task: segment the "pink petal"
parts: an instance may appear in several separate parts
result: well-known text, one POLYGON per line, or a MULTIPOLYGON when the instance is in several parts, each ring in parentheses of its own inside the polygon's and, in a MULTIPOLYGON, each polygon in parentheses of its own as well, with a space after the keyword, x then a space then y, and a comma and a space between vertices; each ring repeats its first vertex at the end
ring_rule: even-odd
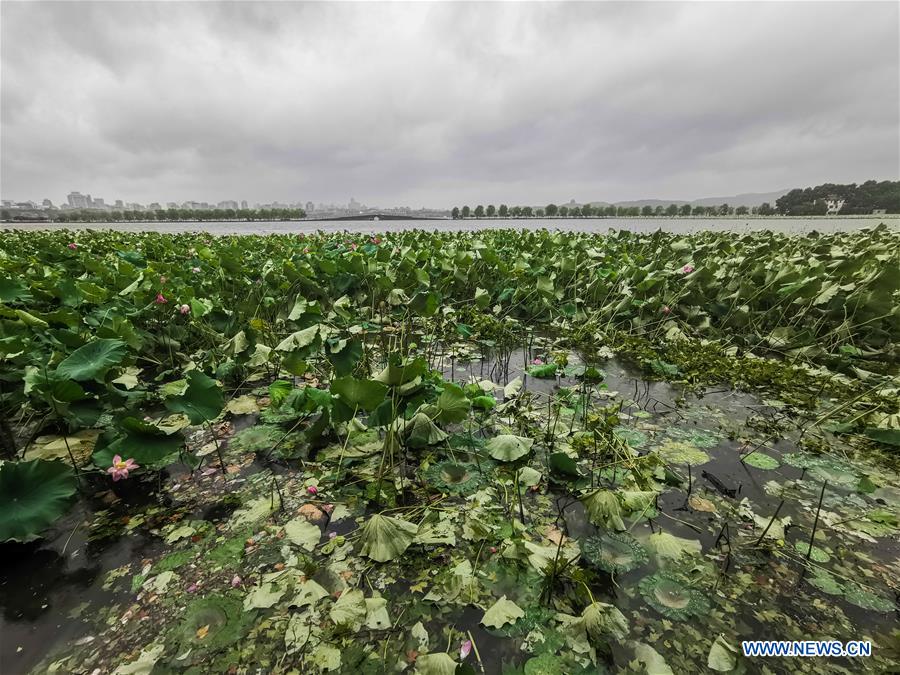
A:
POLYGON ((113 464, 116 465, 122 462, 122 459, 120 455, 116 454, 113 459, 113 464))
POLYGON ((466 658, 470 653, 472 649, 472 644, 471 640, 467 640, 462 643, 460 650, 460 659, 462 660, 466 658))

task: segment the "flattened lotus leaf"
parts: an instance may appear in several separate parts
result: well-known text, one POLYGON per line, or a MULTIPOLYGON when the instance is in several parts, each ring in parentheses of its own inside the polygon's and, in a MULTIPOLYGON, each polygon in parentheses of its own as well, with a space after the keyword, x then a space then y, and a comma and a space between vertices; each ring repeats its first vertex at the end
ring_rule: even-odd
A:
POLYGON ((737 664, 737 654, 735 649, 722 635, 718 635, 712 645, 708 655, 707 664, 710 669, 721 672, 728 672, 734 669, 737 664))
POLYGON ((330 617, 334 623, 338 625, 355 626, 361 625, 365 620, 367 610, 365 597, 363 591, 358 589, 351 589, 344 591, 335 603, 330 612, 330 617))
POLYGON ((709 603, 703 595, 675 578, 666 574, 661 573, 646 578, 640 582, 640 591, 647 602, 660 613, 669 618, 681 620, 708 612, 709 608, 709 603))
POLYGON ((613 532, 590 537, 581 544, 582 559, 594 566, 607 572, 619 574, 633 570, 646 562, 648 558, 646 549, 632 536, 626 532, 617 533, 613 532))
POLYGON ((532 438, 521 437, 509 434, 503 434, 491 438, 486 444, 486 448, 491 457, 497 460, 506 462, 518 459, 529 452, 534 442, 532 438))
POLYGON ((78 381, 92 380, 101 377, 111 368, 122 362, 127 352, 127 346, 124 341, 113 339, 97 339, 78 348, 59 364, 56 371, 58 375, 78 381))
POLYGON ((687 539, 675 536, 661 530, 648 536, 646 540, 647 547, 660 559, 677 560, 683 555, 696 555, 702 551, 702 546, 699 540, 687 539))
POLYGON ((581 618, 585 629, 590 636, 596 639, 603 639, 610 636, 616 639, 624 639, 628 633, 629 629, 628 621, 621 611, 613 605, 600 602, 592 602, 582 613, 581 618))
POLYGON ((304 607, 308 605, 314 605, 320 600, 328 596, 328 592, 319 584, 311 579, 307 579, 298 587, 294 598, 290 601, 289 606, 304 607))
POLYGON ((300 517, 290 521, 285 524, 285 535, 290 542, 309 552, 313 551, 320 540, 322 535, 320 528, 304 517, 300 517))
POLYGON ((374 597, 365 599, 366 613, 365 626, 371 630, 383 630, 391 627, 391 621, 387 606, 387 600, 380 597, 374 597))
POLYGON ((155 643, 141 651, 137 659, 131 663, 119 665, 114 672, 113 670, 113 675, 149 675, 153 670, 156 663, 162 655, 165 649, 165 645, 155 643))
POLYGON ((277 425, 267 424, 258 424, 243 429, 235 434, 230 440, 228 444, 229 449, 239 452, 267 453, 285 436, 285 432, 277 425))
POLYGON ((369 518, 361 530, 360 537, 361 545, 360 554, 380 562, 385 562, 400 556, 412 542, 419 528, 414 524, 397 518, 375 514, 369 518))
POLYGON ((76 480, 71 467, 62 461, 31 460, 19 462, 6 462, 0 465, 0 541, 28 542, 38 538, 40 533, 65 513, 73 500, 76 490, 76 480))
POLYGON ((245 596, 243 604, 244 610, 259 609, 272 608, 284 594, 286 589, 272 582, 268 582, 255 587, 245 596))
POLYGON ((416 661, 416 673, 423 675, 452 675, 456 672, 457 664, 455 660, 447 653, 432 653, 419 655, 416 661))
POLYGON ((291 615, 286 628, 284 637, 286 653, 291 654, 305 647, 309 641, 311 636, 310 617, 308 613, 296 613, 291 615))
POLYGON ((649 645, 641 642, 633 642, 635 658, 639 663, 644 665, 645 672, 649 675, 674 675, 674 673, 665 660, 665 658, 649 645))
POLYGON ((435 425, 427 414, 420 412, 404 423, 402 433, 408 446, 414 448, 423 448, 443 441, 449 436, 435 425))
POLYGON ((514 623, 516 620, 525 616, 525 612, 512 601, 508 600, 505 594, 491 606, 485 613, 481 622, 485 626, 493 628, 500 628, 508 623, 514 623))
POLYGON ((582 496, 580 500, 584 505, 593 524, 621 531, 626 529, 622 520, 619 502, 614 492, 610 490, 597 489, 582 496))
POLYGON ((341 651, 332 645, 325 643, 321 643, 314 649, 310 655, 310 660, 320 671, 327 672, 336 671, 340 669, 341 665, 341 651))

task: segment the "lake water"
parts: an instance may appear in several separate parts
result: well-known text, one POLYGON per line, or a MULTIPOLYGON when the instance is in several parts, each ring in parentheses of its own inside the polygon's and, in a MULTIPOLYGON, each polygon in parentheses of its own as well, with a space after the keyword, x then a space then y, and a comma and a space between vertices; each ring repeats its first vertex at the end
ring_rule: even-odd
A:
POLYGON ((129 231, 185 232, 203 231, 215 234, 256 234, 334 232, 379 232, 417 229, 447 231, 475 231, 487 229, 544 229, 579 232, 605 232, 611 229, 639 232, 651 232, 659 229, 679 233, 688 233, 706 230, 744 232, 763 230, 794 233, 848 231, 877 226, 883 222, 895 229, 900 229, 900 216, 846 218, 836 217, 800 218, 667 218, 527 219, 440 220, 322 221, 244 221, 81 223, 2 223, 4 229, 40 230, 45 229, 113 229, 129 231))

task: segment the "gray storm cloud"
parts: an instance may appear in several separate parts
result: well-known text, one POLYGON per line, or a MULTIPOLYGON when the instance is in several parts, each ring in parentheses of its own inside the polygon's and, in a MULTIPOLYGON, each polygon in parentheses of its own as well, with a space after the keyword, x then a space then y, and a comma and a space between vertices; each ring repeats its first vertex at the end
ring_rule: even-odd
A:
POLYGON ((351 196, 374 205, 447 206, 464 202, 538 203, 555 200, 689 199, 713 195, 900 176, 900 11, 898 3, 563 3, 431 4, 2 2, 1 192, 5 199, 60 199, 71 190, 139 202, 223 199, 345 201, 351 196))

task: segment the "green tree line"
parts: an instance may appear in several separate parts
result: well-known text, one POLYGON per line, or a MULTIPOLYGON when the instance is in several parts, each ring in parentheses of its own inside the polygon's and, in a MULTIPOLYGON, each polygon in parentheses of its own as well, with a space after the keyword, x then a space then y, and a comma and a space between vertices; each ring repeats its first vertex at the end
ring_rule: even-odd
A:
POLYGON ((717 206, 693 206, 689 204, 678 205, 673 203, 666 206, 630 206, 602 205, 558 206, 551 203, 544 207, 518 206, 510 207, 502 203, 499 207, 478 205, 473 210, 470 206, 454 207, 451 212, 452 218, 456 219, 479 218, 533 218, 551 217, 568 218, 656 216, 679 217, 692 216, 773 215, 777 212, 770 204, 765 203, 758 207, 732 206, 725 204, 717 206))
POLYGON ((880 181, 871 180, 860 184, 834 184, 828 183, 813 187, 792 190, 776 201, 777 212, 787 215, 824 215, 827 211, 826 200, 834 198, 845 200, 838 213, 842 215, 855 215, 870 214, 875 210, 884 210, 888 213, 900 213, 900 181, 880 181))

